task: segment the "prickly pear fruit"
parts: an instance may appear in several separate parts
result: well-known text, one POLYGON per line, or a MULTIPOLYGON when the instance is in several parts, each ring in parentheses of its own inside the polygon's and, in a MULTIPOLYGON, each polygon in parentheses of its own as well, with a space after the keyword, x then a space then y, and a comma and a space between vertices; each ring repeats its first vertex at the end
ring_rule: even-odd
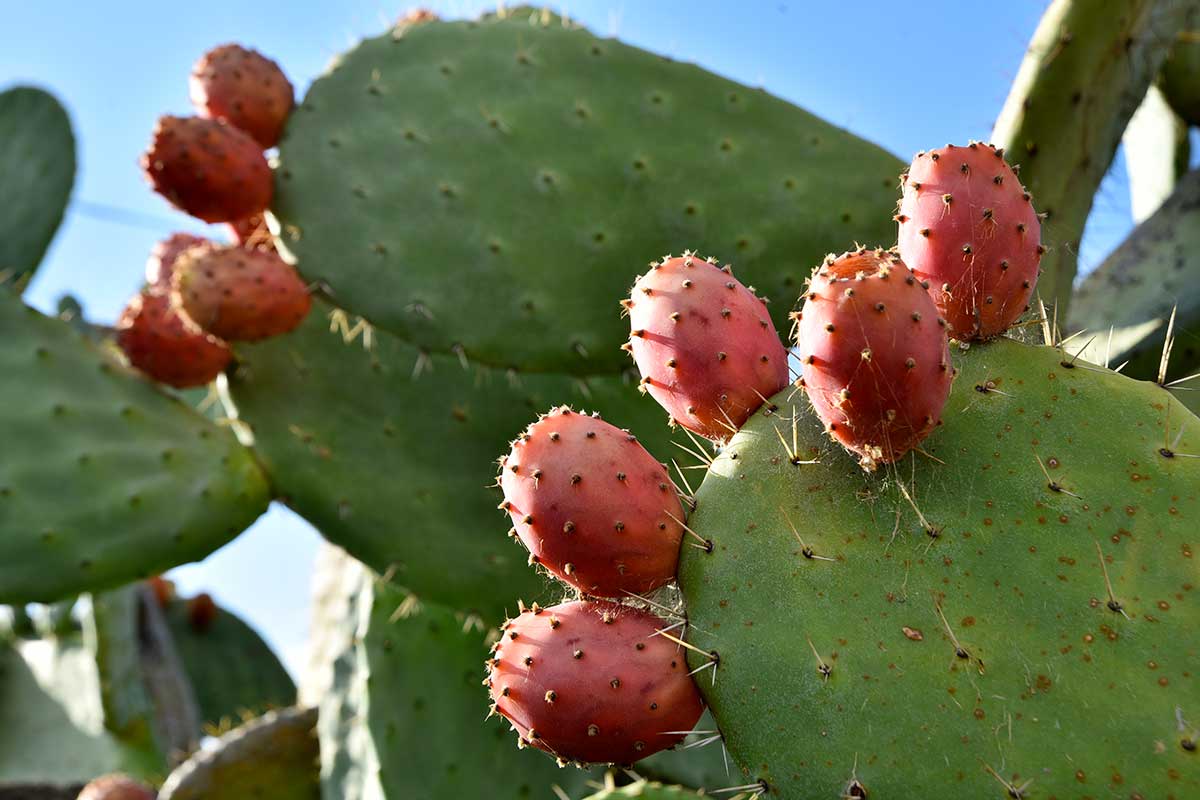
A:
POLYGON ((502 507, 510 513, 517 535, 531 553, 531 560, 586 594, 618 598, 650 591, 675 579, 684 514, 678 494, 666 471, 628 431, 619 429, 596 416, 577 413, 564 406, 543 415, 513 442, 510 454, 502 458, 499 482, 505 497, 502 507))
POLYGON ((630 763, 677 744, 699 719, 704 706, 689 672, 683 649, 667 637, 655 634, 667 625, 654 615, 640 609, 603 601, 572 601, 548 609, 525 609, 502 627, 502 639, 494 645, 487 682, 495 710, 513 725, 523 744, 535 746, 566 761, 630 763))
POLYGON ((641 388, 657 400, 676 423, 710 439, 724 440, 734 433, 765 400, 789 383, 786 352, 773 326, 763 301, 733 277, 731 269, 688 253, 681 257, 652 262, 650 271, 639 278, 624 305, 630 317, 631 339, 624 348, 631 353, 642 375, 641 388))
POLYGON ((192 630, 198 633, 205 633, 210 629, 218 614, 218 610, 214 600, 208 593, 200 593, 186 601, 186 608, 188 623, 192 630))
POLYGON ((83 788, 78 796, 77 800, 155 800, 156 795, 154 791, 140 782, 124 774, 111 774, 94 779, 83 788))
POLYGON ((145 273, 147 287, 150 291, 158 293, 170 291, 172 277, 176 260, 183 251, 191 247, 203 244, 208 240, 201 237, 186 233, 178 232, 155 244, 150 256, 147 261, 145 273))
POLYGON ((439 14, 429 9, 421 7, 417 7, 407 11, 398 19, 397 26, 408 26, 427 22, 431 22, 440 20, 439 14))
POLYGON ((189 83, 191 100, 200 116, 224 120, 249 134, 265 149, 277 145, 288 116, 294 105, 294 88, 278 64, 254 50, 235 44, 226 44, 212 49, 203 55, 193 67, 189 83))
POLYGON ((931 294, 953 337, 965 340, 984 340, 1000 335, 1025 311, 1034 290, 1042 254, 1039 218, 1027 193, 999 149, 985 143, 972 143, 965 147, 949 145, 943 148, 917 154, 903 179, 903 194, 898 215, 900 256, 918 278, 929 282, 931 294))
POLYGON ((294 269, 274 251, 254 250, 212 244, 185 252, 178 260, 173 281, 172 302, 200 327, 216 336, 233 341, 253 341, 285 333, 299 325, 308 314, 312 302, 307 288, 294 269))
POLYGON ((240 219, 262 211, 269 205, 274 191, 271 172, 258 144, 251 136, 222 121, 191 117, 164 116, 159 119, 149 147, 140 160, 143 172, 155 190, 180 209, 207 222, 224 222, 240 219))
POLYGON ((222 341, 195 328, 175 311, 167 294, 146 292, 133 297, 116 324, 118 344, 132 365, 157 381, 179 388, 206 385, 227 367, 232 359, 232 353, 222 341))
POLYGON ((160 575, 149 577, 146 582, 160 608, 167 608, 176 595, 176 588, 174 582, 160 575))
POLYGON ((895 462, 924 439, 938 424, 953 378, 944 323, 928 293, 898 255, 884 251, 862 249, 829 258, 813 272, 802 310, 797 316, 797 341, 807 395, 830 435, 859 457, 864 469, 873 470, 878 464, 895 462))

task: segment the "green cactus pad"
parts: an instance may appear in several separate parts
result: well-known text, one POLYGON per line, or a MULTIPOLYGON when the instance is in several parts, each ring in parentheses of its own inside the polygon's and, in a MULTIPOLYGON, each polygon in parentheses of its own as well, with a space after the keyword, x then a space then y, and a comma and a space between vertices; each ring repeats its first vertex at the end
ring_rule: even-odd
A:
POLYGON ((1157 378, 1166 330, 1173 308, 1177 313, 1168 378, 1182 378, 1200 369, 1200 169, 1184 175, 1169 198, 1122 243, 1079 287, 1071 316, 1074 328, 1086 328, 1091 332, 1076 339, 1076 344, 1090 360, 1102 360, 1106 351, 1113 367, 1128 361, 1123 373, 1151 380, 1157 378), (1107 340, 1109 327, 1114 326, 1112 341, 1107 340))
POLYGON ((1171 41, 1179 31, 1200 22, 1200 6, 1190 0, 1129 0, 1100 8, 1091 0, 1054 0, 1042 17, 992 133, 993 143, 1006 149, 1006 159, 1021 167, 1020 177, 1039 212, 1047 214, 1041 240, 1050 248, 1040 263, 1042 273, 1037 290, 1048 304, 1058 304, 1061 319, 1067 318, 1081 237, 1096 193, 1111 164, 1128 121, 1138 107, 1168 52, 1162 43, 1171 41))
POLYGON ((11 283, 21 287, 37 267, 57 230, 68 202, 75 176, 75 142, 67 113, 53 96, 39 89, 28 87, 16 87, 0 93, 0 196, 10 199, 0 215, 0 285, 11 283))
POLYGON ((217 800, 225 798, 253 798, 257 800, 320 800, 318 741, 314 728, 317 721, 317 711, 293 708, 270 712, 220 737, 215 746, 202 748, 167 777, 159 794, 160 800, 217 800))
POLYGON ((493 625, 516 600, 548 600, 562 588, 552 587, 526 564, 527 551, 505 537, 506 518, 496 507, 501 495, 486 488, 495 481, 497 457, 509 449, 509 441, 540 413, 566 401, 581 409, 599 409, 609 422, 650 434, 643 443, 662 460, 679 452, 668 444, 662 411, 619 376, 580 379, 553 373, 509 373, 443 355, 428 356, 390 334, 374 329, 368 351, 361 336, 350 344, 330 329, 327 306, 317 305, 300 331, 238 350, 241 364, 230 385, 242 418, 253 428, 258 452, 283 498, 327 537, 376 570, 427 599, 461 609, 478 611, 493 625))
MULTIPOLYGON (((1164 63, 1160 82, 1167 100, 1179 115, 1192 125, 1200 125, 1200 39, 1197 35, 1197 30, 1193 29, 1180 36, 1164 63)), ((1196 27, 1200 27, 1199 20, 1196 27)))
POLYGON ((490 365, 582 375, 615 374, 627 364, 618 349, 629 329, 603 298, 619 299, 650 260, 688 246, 735 264, 739 275, 774 300, 774 318, 780 326, 812 265, 855 240, 886 244, 895 240, 893 213, 900 162, 886 152, 763 91, 737 84, 696 67, 592 34, 549 13, 527 8, 474 21, 431 22, 405 27, 362 42, 316 81, 289 121, 277 172, 275 206, 281 242, 308 279, 327 281, 338 304, 432 353, 456 353, 490 365))
POLYGON ((0 644, 0 787, 9 782, 45 782, 55 784, 86 782, 97 775, 120 770, 148 779, 162 775, 166 767, 156 747, 146 747, 144 739, 132 743, 121 740, 105 727, 105 713, 101 700, 101 680, 93 653, 84 643, 81 633, 66 636, 22 641, 11 646, 0 644))
POLYGON ((938 431, 893 470, 870 477, 826 437, 800 391, 784 390, 730 442, 701 485, 690 526, 716 544, 712 554, 686 547, 679 575, 696 644, 719 655, 714 684, 707 668, 697 678, 747 783, 764 780, 770 797, 1186 797, 1200 794, 1200 762, 1192 751, 1200 718, 1196 534, 1200 520, 1200 459, 1181 456, 1200 453, 1200 420, 1170 403, 1166 391, 1077 362, 1069 368, 1055 349, 998 340, 958 356, 959 374, 938 431), (903 497, 903 484, 922 516, 903 497))
POLYGON ((326 770, 325 796, 357 800, 364 798, 418 798, 485 797, 497 799, 554 798, 554 785, 578 798, 586 781, 595 777, 591 772, 557 766, 553 760, 537 750, 518 751, 516 737, 498 717, 483 721, 488 696, 481 683, 489 640, 479 619, 432 604, 420 602, 367 574, 358 604, 360 644, 342 657, 354 660, 352 670, 342 671, 321 711, 335 719, 331 731, 322 724, 322 754, 329 765, 343 748, 356 747, 371 754, 370 760, 342 764, 353 768, 348 771, 326 770), (341 700, 348 695, 352 703, 347 707, 341 700))
POLYGON ((185 599, 175 599, 163 610, 179 660, 190 681, 202 723, 220 727, 272 709, 292 706, 296 701, 296 687, 279 659, 256 631, 230 611, 218 607, 211 624, 199 630, 190 623, 185 599))
POLYGON ((0 430, 4 456, 0 461, 0 602, 51 601, 83 591, 106 588, 202 557, 231 539, 265 510, 268 498, 266 481, 249 452, 238 445, 229 431, 214 426, 115 361, 63 322, 42 316, 7 293, 0 293, 0 430))
POLYGON ((588 796, 585 800, 619 800, 623 798, 635 798, 639 800, 687 800, 691 798, 702 798, 707 796, 690 789, 675 785, 665 785, 661 783, 643 780, 617 788, 610 784, 598 792, 588 796))

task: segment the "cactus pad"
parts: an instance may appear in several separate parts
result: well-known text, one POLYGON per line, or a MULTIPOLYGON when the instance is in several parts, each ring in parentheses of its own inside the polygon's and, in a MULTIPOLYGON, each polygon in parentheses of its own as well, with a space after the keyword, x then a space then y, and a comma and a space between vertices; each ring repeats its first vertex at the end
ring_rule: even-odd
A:
POLYGON ((296 687, 277 657, 254 629, 231 612, 218 607, 212 621, 201 630, 189 623, 186 601, 176 599, 163 611, 181 664, 191 682, 202 723, 219 724, 229 720, 239 721, 248 714, 260 714, 270 709, 290 706, 296 702, 296 687))
POLYGON ((890 473, 867 477, 825 437, 799 391, 783 391, 732 440, 700 486, 690 526, 716 544, 712 554, 685 547, 679 576, 696 642, 719 653, 714 682, 707 668, 697 676, 747 784, 761 780, 770 797, 942 797, 950 786, 962 797, 1186 796, 1200 792, 1200 765, 1194 752, 1200 704, 1194 669, 1197 660, 1196 529, 1200 506, 1200 459, 1181 456, 1200 453, 1200 423, 1160 389, 1075 361, 1069 368, 1058 350, 999 339, 958 356, 959 377, 946 408, 945 425, 890 473))
POLYGON ((291 708, 265 714, 222 736, 214 747, 205 747, 177 768, 166 780, 159 795, 162 800, 209 800, 220 797, 266 800, 320 800, 318 743, 315 730, 317 711, 291 708))
POLYGON ((241 366, 231 379, 231 389, 243 419, 253 427, 257 449, 283 498, 328 538, 376 570, 427 599, 482 613, 491 625, 500 622, 505 607, 521 597, 528 601, 549 599, 545 581, 526 565, 527 552, 504 537, 503 513, 496 508, 501 494, 484 489, 495 481, 495 458, 536 414, 568 399, 579 409, 598 409, 614 425, 651 433, 645 446, 663 458, 671 454, 660 414, 617 375, 580 381, 567 375, 506 372, 446 356, 429 355, 376 328, 370 335, 371 350, 364 349, 362 337, 348 344, 340 334, 330 332, 329 307, 318 305, 297 333, 238 349, 241 366))
POLYGON ((67 113, 53 96, 41 90, 29 87, 16 87, 0 93, 0 196, 11 198, 0 215, 0 285, 11 283, 22 285, 38 266, 61 221, 68 202, 75 176, 75 142, 67 113))
POLYGON ((773 311, 779 327, 811 264, 849 240, 891 242, 890 219, 899 162, 887 153, 763 91, 735 83, 698 68, 590 33, 546 11, 521 9, 476 21, 424 22, 363 41, 316 81, 291 117, 282 143, 274 211, 280 224, 280 245, 297 258, 306 279, 327 281, 337 303, 433 353, 456 352, 489 364, 590 375, 622 370, 623 322, 595 297, 621 297, 649 259, 686 245, 737 263, 739 274, 776 302, 773 311))
POLYGON ((1097 334, 1085 351, 1083 357, 1102 358, 1106 352, 1114 366, 1128 360, 1124 373, 1149 379, 1157 376, 1166 329, 1172 310, 1176 309, 1175 342, 1171 354, 1172 378, 1194 373, 1200 364, 1200 271, 1200 169, 1184 175, 1166 201, 1125 240, 1080 286, 1072 311, 1073 325, 1089 329, 1084 345, 1092 334, 1097 334), (1111 344, 1108 340, 1108 327, 1115 326, 1111 344))
POLYGON ((5 457, 0 461, 0 602, 49 601, 85 590, 105 588, 205 556, 240 532, 267 507, 267 484, 249 452, 239 446, 228 430, 217 428, 116 362, 62 321, 46 318, 5 293, 0 295, 0 429, 5 457))
POLYGON ((347 773, 326 772, 325 794, 348 799, 430 797, 551 798, 551 785, 557 785, 576 798, 592 773, 574 769, 560 770, 548 756, 531 750, 518 752, 507 726, 497 717, 480 724, 480 709, 486 697, 480 665, 487 652, 487 639, 480 620, 416 599, 368 577, 359 600, 358 647, 343 656, 357 661, 349 680, 336 681, 321 712, 337 713, 340 697, 353 694, 358 713, 340 715, 333 732, 322 726, 322 752, 328 765, 343 748, 364 745, 376 761, 359 761, 357 770, 347 773))

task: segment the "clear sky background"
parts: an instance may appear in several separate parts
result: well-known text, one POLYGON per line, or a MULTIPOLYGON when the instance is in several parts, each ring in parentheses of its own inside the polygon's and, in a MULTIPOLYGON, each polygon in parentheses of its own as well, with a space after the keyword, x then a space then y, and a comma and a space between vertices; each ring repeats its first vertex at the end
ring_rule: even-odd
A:
MULTIPOLYGON (((155 241, 178 229, 204 233, 206 225, 173 210, 144 184, 136 163, 159 114, 189 114, 187 79, 192 62, 210 46, 234 40, 262 51, 280 62, 301 94, 332 57, 365 36, 378 35, 409 6, 376 0, 262 0, 249 4, 236 0, 178 3, 120 0, 104 3, 38 3, 0 0, 0 87, 29 82, 52 90, 68 106, 79 142, 80 171, 66 221, 27 296, 31 304, 49 310, 64 291, 79 297, 91 319, 110 323, 140 284, 145 259, 155 241)), ((908 159, 916 150, 987 137, 1046 3, 1042 0, 1012 0, 984 5, 960 0, 863 0, 835 3, 800 0, 574 0, 551 4, 596 31, 707 68, 752 86, 761 86, 908 159)), ((308 622, 308 579, 319 536, 286 508, 275 508, 239 539, 201 563, 171 573, 186 592, 206 590, 258 626, 294 671, 303 663, 308 622)), ((1081 269, 1093 268, 1131 226, 1123 161, 1119 158, 1100 193, 1082 245, 1081 269)), ((446 17, 474 16, 495 4, 449 0, 426 4, 446 17)), ((19 203, 21 198, 0 198, 0 203, 19 203)))

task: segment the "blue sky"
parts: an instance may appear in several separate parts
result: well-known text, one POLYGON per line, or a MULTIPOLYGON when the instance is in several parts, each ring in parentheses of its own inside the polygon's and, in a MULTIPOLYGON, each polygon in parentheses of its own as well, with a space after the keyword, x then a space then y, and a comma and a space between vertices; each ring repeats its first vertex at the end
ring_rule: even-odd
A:
MULTIPOLYGON (((0 86, 30 82, 53 90, 68 106, 80 143, 81 170, 66 221, 27 297, 34 305, 50 309, 60 293, 73 292, 96 321, 111 321, 140 284, 145 258, 154 242, 176 230, 205 231, 205 225, 174 211, 145 186, 136 163, 158 115, 189 112, 187 78, 192 62, 208 47, 231 40, 257 48, 278 60, 302 93, 332 57, 362 37, 381 32, 409 6, 374 0, 261 0, 250 5, 234 0, 166 4, 141 0, 117 0, 111 3, 4 3, 5 23, 0 28, 0 86)), ((987 136, 1045 4, 1044 0, 1009 0, 984 6, 959 0, 862 0, 856 3, 688 0, 577 1, 552 4, 593 29, 769 90, 907 158, 916 150, 987 136)), ((257 624, 293 669, 303 663, 308 603, 308 574, 318 538, 308 525, 284 509, 275 509, 246 534, 202 563, 178 569, 173 575, 188 592, 204 588, 257 624)), ((1082 247, 1081 267, 1093 268, 1130 227, 1124 166, 1119 159, 1101 192, 1082 247)), ((449 1, 427 4, 445 16, 472 16, 494 4, 449 1)))

